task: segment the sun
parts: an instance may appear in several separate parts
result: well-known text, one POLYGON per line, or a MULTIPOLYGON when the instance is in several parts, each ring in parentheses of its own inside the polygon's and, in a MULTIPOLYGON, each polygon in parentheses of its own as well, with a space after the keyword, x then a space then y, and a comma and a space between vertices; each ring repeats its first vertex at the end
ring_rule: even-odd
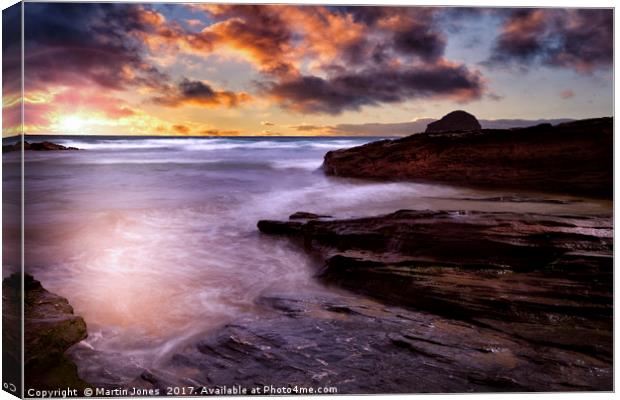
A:
POLYGON ((74 133, 79 131, 86 125, 87 121, 81 117, 76 115, 70 115, 61 118, 58 125, 61 130, 67 133, 74 133))

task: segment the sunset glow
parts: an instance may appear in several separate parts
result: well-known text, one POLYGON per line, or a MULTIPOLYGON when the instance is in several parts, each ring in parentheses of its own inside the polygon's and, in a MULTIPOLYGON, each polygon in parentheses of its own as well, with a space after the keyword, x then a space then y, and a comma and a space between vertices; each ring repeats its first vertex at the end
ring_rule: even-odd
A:
MULTIPOLYGON (((612 114, 612 14, 610 10, 372 7, 275 5, 123 4, 33 3, 26 8, 25 24, 39 27, 25 37, 25 131, 30 134, 244 135, 383 135, 412 133, 425 118, 438 118, 454 109, 466 109, 481 119, 596 118, 612 114)), ((15 120, 19 108, 16 102, 8 101, 4 104, 7 121, 15 120)), ((4 135, 14 131, 8 123, 4 135)))
POLYGON ((74 115, 70 115, 62 118, 59 122, 58 130, 69 133, 76 133, 78 132, 87 126, 87 121, 78 116, 74 115))

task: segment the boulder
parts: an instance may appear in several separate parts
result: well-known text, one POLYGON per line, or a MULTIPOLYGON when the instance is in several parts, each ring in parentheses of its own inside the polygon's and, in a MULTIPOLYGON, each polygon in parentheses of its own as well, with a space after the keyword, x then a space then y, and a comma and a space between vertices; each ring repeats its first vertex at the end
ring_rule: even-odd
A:
POLYGON ((473 130, 480 130, 481 126, 476 117, 462 110, 456 110, 444 116, 439 120, 428 124, 425 132, 432 133, 450 131, 473 130))
MULTIPOLYGON (((68 387, 81 390, 89 385, 78 377, 76 365, 65 354, 68 348, 87 337, 86 325, 83 319, 73 313, 73 309, 66 299, 49 292, 41 286, 40 282, 34 279, 31 275, 24 274, 24 344, 25 348, 24 361, 26 388, 41 389, 55 389, 68 387)), ((19 315, 11 315, 22 311, 19 306, 21 299, 21 283, 20 274, 16 273, 3 280, 3 314, 7 312, 11 314, 2 317, 17 321, 21 319, 19 315)), ((8 348, 21 349, 20 338, 10 337, 3 343, 8 348)))

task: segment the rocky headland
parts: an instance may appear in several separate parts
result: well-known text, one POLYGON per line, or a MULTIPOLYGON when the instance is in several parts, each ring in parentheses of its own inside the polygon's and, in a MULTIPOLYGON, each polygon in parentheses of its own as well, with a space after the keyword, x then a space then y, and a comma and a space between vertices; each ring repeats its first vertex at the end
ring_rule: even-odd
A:
MULTIPOLYGON (((87 337, 86 324, 82 318, 74 314, 73 309, 66 299, 48 291, 30 275, 24 274, 24 352, 25 385, 26 389, 51 390, 68 387, 81 390, 89 385, 78 377, 77 367, 65 354, 69 348, 87 337)), ((3 345, 11 365, 18 371, 21 363, 21 336, 12 334, 17 331, 10 328, 21 321, 21 276, 16 273, 3 280, 3 326, 7 327, 3 335, 3 345)))
MULTIPOLYGON (((613 223, 609 215, 558 215, 506 212, 400 210, 390 214, 342 220, 300 211, 284 221, 260 220, 257 228, 265 234, 288 237, 320 262, 317 276, 328 285, 344 288, 387 305, 379 311, 368 305, 334 304, 319 306, 325 311, 341 313, 342 318, 328 326, 348 325, 335 338, 346 337, 359 367, 344 384, 352 392, 417 392, 613 390, 613 223)), ((612 118, 606 118, 507 130, 481 130, 472 115, 458 111, 429 126, 427 132, 396 140, 385 140, 350 149, 328 152, 322 169, 329 175, 384 180, 416 180, 475 186, 511 188, 528 191, 611 197, 613 187, 612 118)), ((299 329, 317 313, 305 305, 300 312, 289 300, 283 302, 297 321, 289 323, 299 329)), ((205 347, 204 353, 214 352, 221 358, 232 345, 230 339, 220 338, 205 347)), ((523 193, 505 198, 489 198, 484 200, 508 202, 535 201, 523 193)), ((350 359, 345 357, 329 364, 331 371, 339 371, 350 359)), ((347 346, 332 345, 336 354, 347 346)), ((562 202, 552 198, 540 202, 562 202)))
POLYGON ((457 185, 493 188, 509 188, 611 198, 613 193, 613 118, 603 118, 575 121, 554 126, 546 124, 526 128, 508 129, 471 129, 473 122, 465 117, 465 125, 459 125, 449 115, 429 126, 426 133, 419 133, 401 139, 376 141, 362 146, 328 152, 324 159, 323 170, 327 175, 382 180, 406 180, 447 183, 457 185))

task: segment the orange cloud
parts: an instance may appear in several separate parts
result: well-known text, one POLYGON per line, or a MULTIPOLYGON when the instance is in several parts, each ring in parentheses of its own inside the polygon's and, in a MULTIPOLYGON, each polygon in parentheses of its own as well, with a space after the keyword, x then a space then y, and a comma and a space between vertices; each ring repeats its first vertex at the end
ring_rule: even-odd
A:
POLYGON ((172 126, 175 132, 185 135, 189 133, 190 129, 190 128, 184 125, 178 124, 172 126))
POLYGON ((172 93, 166 95, 154 97, 152 100, 154 103, 170 107, 177 107, 183 105, 198 105, 212 107, 224 106, 225 107, 234 107, 251 100, 251 96, 244 92, 219 91, 215 90, 209 85, 201 81, 192 81, 185 79, 179 83, 177 88, 172 89, 172 93))

